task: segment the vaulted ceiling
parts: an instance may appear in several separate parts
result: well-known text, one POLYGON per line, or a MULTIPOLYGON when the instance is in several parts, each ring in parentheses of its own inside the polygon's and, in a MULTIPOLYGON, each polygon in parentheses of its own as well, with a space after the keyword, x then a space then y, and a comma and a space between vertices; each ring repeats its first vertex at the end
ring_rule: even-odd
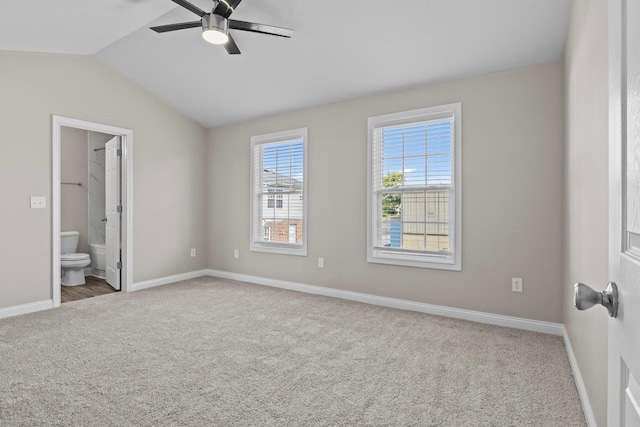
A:
MULTIPOLYGON (((209 44, 202 39, 199 28, 159 34, 149 30, 150 26, 197 20, 198 16, 168 0, 15 0, 4 2, 0 18, 0 50, 93 55, 200 123, 208 127, 432 83, 558 60, 563 57, 571 0, 243 0, 231 18, 291 28, 295 31, 291 39, 230 30, 242 53, 231 57, 223 47, 209 44)), ((213 0, 190 0, 194 4, 207 12, 213 7, 213 0)))

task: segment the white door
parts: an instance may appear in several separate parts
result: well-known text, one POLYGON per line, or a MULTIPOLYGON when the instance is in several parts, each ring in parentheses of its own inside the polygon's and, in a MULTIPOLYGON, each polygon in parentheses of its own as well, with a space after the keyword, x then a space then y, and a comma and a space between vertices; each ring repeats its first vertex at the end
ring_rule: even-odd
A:
POLYGON ((106 195, 105 201, 107 222, 106 223, 106 245, 107 249, 106 280, 114 289, 120 290, 120 252, 120 222, 121 218, 120 207, 120 161, 121 157, 118 155, 120 147, 120 137, 115 137, 106 143, 105 153, 106 195))
POLYGON ((608 427, 640 427, 640 0, 610 0, 609 18, 610 74, 610 138, 609 142, 610 158, 609 198, 610 202, 609 260, 610 280, 617 284, 619 293, 618 317, 609 319, 608 392, 608 427))

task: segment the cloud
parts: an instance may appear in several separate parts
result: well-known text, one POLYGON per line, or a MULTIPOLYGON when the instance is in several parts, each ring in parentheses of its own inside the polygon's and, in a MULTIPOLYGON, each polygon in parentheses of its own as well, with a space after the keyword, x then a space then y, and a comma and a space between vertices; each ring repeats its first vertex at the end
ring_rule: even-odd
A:
POLYGON ((385 172, 387 173, 400 173, 407 174, 418 171, 414 168, 405 168, 404 171, 403 171, 399 169, 390 169, 385 172))

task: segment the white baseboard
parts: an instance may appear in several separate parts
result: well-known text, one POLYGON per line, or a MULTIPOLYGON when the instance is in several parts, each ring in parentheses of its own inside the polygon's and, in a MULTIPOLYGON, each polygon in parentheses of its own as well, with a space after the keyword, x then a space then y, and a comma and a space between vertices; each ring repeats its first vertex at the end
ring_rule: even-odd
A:
POLYGON ((442 306, 410 301, 330 288, 266 278, 210 269, 206 270, 208 275, 212 276, 297 291, 349 300, 382 306, 448 317, 513 328, 562 336, 563 332, 563 325, 561 324, 514 317, 442 306))
MULTIPOLYGON (((198 270, 190 272, 175 275, 134 283, 131 290, 136 291, 167 284, 209 275, 209 270, 198 270)), ((54 308, 53 304, 53 300, 44 300, 10 307, 0 308, 0 319, 20 315, 54 308)))
POLYGON ((39 311, 46 310, 53 308, 53 300, 45 300, 29 303, 8 307, 0 308, 0 319, 15 316, 39 311))
POLYGON ((131 291, 136 291, 181 281, 209 275, 208 270, 198 270, 190 272, 184 273, 149 280, 135 283, 131 287, 131 291))
POLYGON ((583 410, 588 427, 597 427, 597 425, 582 376, 568 335, 564 326, 562 328, 564 341, 570 365, 581 402, 582 404, 583 410))
MULTIPOLYGON (((494 314, 423 303, 368 294, 299 283, 210 269, 205 269, 134 283, 131 288, 132 291, 136 291, 204 276, 210 276, 235 280, 313 294, 326 296, 393 308, 419 312, 507 327, 563 336, 564 328, 562 324, 534 320, 494 314)), ((53 300, 48 300, 0 309, 0 318, 7 317, 53 308, 53 300)), ((566 336, 564 342, 568 342, 566 336)))

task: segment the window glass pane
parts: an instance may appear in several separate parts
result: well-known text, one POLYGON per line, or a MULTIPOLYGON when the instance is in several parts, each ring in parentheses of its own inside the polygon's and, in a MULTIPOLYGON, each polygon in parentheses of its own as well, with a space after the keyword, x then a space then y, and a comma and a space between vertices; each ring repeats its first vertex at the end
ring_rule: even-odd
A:
MULTIPOLYGON (((304 151, 305 136, 297 137, 293 130, 289 136, 284 136, 282 140, 274 142, 273 135, 265 135, 252 138, 253 156, 253 183, 254 187, 252 225, 253 240, 252 249, 277 251, 288 245, 296 246, 294 252, 285 252, 306 255, 306 245, 304 245, 304 174, 305 166, 304 151), (277 245, 253 245, 259 242, 267 242, 278 243, 277 245), (262 137, 270 142, 261 142, 262 137)), ((296 135, 306 135, 306 129, 302 132, 296 135)))
POLYGON ((449 251, 449 235, 448 231, 449 217, 449 193, 442 191, 426 191, 424 192, 405 192, 402 196, 403 244, 403 248, 428 251, 449 251))
POLYGON ((404 167, 403 171, 404 179, 404 185, 407 186, 416 186, 414 185, 423 186, 426 184, 426 173, 427 171, 425 165, 426 158, 423 154, 422 156, 412 157, 408 157, 404 159, 404 167))
MULTIPOLYGON (((385 156, 383 167, 383 176, 386 176, 390 174, 398 174, 403 175, 403 158, 386 158, 385 156)), ((397 183, 402 185, 402 179, 397 183)), ((384 186, 388 186, 386 182, 384 186)))
POLYGON ((449 235, 449 227, 448 223, 441 223, 439 224, 429 224, 427 228, 427 233, 426 250, 435 252, 440 251, 450 251, 449 242, 450 242, 449 235))
POLYGON ((426 226, 424 223, 412 222, 403 222, 402 233, 403 231, 402 240, 403 244, 402 249, 420 250, 422 251, 427 250, 425 243, 425 232, 426 226))
POLYGON ((292 191, 300 192, 303 188, 303 141, 286 141, 286 142, 262 145, 262 172, 263 188, 268 192, 275 193, 268 195, 267 203, 263 208, 263 216, 262 220, 265 228, 270 228, 270 241, 277 242, 291 243, 289 237, 289 224, 293 222, 294 226, 302 222, 302 201, 296 193, 295 204, 290 203, 291 194, 277 194, 292 191))
POLYGON ((427 192, 427 221, 432 222, 448 222, 450 213, 449 210, 449 192, 441 191, 437 192, 427 192))
POLYGON ((301 195, 295 194, 290 194, 286 196, 285 200, 289 211, 289 218, 292 219, 302 221, 303 215, 303 200, 301 195))
POLYGON ((400 210, 402 199, 402 193, 386 193, 382 195, 381 202, 381 210, 383 218, 394 217, 400 217, 400 210))
POLYGON ((429 170, 428 181, 428 185, 442 185, 451 184, 451 153, 443 154, 432 155, 427 158, 427 169, 429 170))
POLYGON ((403 237, 403 248, 415 250, 427 250, 425 242, 426 226, 426 219, 425 190, 418 192, 406 192, 402 194, 402 217, 403 225, 402 229, 403 237))
POLYGON ((303 236, 298 230, 303 230, 303 220, 301 219, 282 220, 278 219, 266 218, 264 221, 265 233, 267 228, 269 229, 270 237, 269 241, 273 242, 302 244, 303 236))
POLYGON ((452 120, 445 120, 439 122, 391 127, 382 129, 382 154, 383 162, 382 169, 383 177, 397 172, 402 175, 401 184, 405 186, 417 186, 447 184, 451 184, 452 168, 451 158, 452 138, 452 120))
POLYGON ((401 221, 399 217, 387 217, 382 219, 380 228, 379 229, 379 237, 378 235, 379 246, 386 247, 401 248, 401 242, 402 236, 401 229, 402 225, 401 221))
POLYGON ((266 218, 271 217, 271 218, 275 217, 276 212, 275 211, 275 203, 274 196, 272 195, 261 195, 262 201, 263 199, 262 206, 262 215, 266 218))
POLYGON ((296 243, 297 239, 297 224, 289 224, 288 235, 288 242, 291 243, 296 243))
POLYGON ((369 118, 370 175, 368 184, 370 205, 368 211, 370 227, 368 233, 368 261, 418 267, 439 268, 459 271, 461 267, 461 253, 459 245, 462 237, 459 228, 461 199, 459 193, 460 182, 454 179, 461 158, 460 137, 455 130, 460 129, 461 103, 432 107, 400 113, 395 113, 369 118))
POLYGON ((375 134, 379 144, 381 169, 376 169, 380 175, 374 180, 382 191, 379 197, 378 223, 380 228, 377 238, 376 246, 431 252, 448 251, 450 247, 448 226, 450 221, 449 198, 452 182, 452 119, 446 119, 441 121, 385 127, 375 134), (398 188, 397 192, 384 190, 398 188), (418 191, 410 189, 420 187, 418 191))

